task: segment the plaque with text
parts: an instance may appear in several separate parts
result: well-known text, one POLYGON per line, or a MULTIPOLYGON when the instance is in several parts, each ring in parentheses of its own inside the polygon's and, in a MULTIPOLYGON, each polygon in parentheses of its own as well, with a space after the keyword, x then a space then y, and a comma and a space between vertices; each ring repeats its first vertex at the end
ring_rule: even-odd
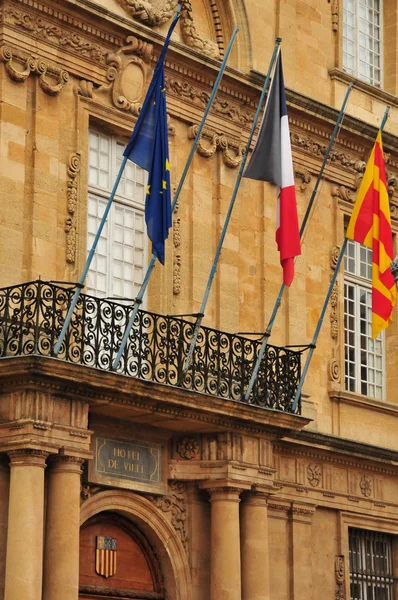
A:
POLYGON ((162 473, 162 448, 159 444, 146 442, 115 439, 103 436, 95 436, 93 440, 94 444, 94 453, 93 462, 89 467, 89 478, 90 482, 132 489, 158 491, 153 488, 163 488, 162 473))

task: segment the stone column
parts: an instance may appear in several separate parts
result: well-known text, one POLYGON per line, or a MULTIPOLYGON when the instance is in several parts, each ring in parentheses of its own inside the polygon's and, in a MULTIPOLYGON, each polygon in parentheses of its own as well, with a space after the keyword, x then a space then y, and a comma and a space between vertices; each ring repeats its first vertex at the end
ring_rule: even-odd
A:
POLYGON ((241 573, 240 550, 239 507, 241 489, 232 487, 222 487, 218 488, 208 488, 211 498, 211 557, 210 580, 210 600, 241 600, 241 573))
POLYGON ((10 485, 8 519, 7 546, 5 585, 5 600, 42 600, 43 542, 44 494, 44 470, 46 465, 47 451, 23 449, 10 451, 10 485))
POLYGON ((80 485, 81 467, 83 459, 71 456, 55 456, 50 459, 48 478, 46 526, 45 533, 43 600, 78 600, 79 576, 79 544, 80 522, 80 485))
POLYGON ((242 572, 242 600, 269 600, 269 562, 268 531, 267 494, 261 493, 249 493, 242 502, 241 511, 241 550, 242 572))
POLYGON ((291 554, 292 558, 290 580, 291 589, 290 598, 293 600, 313 600, 312 566, 310 550, 312 546, 312 518, 315 510, 315 506, 305 503, 294 501, 292 505, 290 513, 291 539, 291 554))
POLYGON ((6 546, 7 532, 8 509, 9 501, 9 488, 10 472, 7 455, 1 455, 0 458, 0 541, 1 539, 0 548, 0 598, 4 598, 5 574, 6 552, 7 544, 6 546))

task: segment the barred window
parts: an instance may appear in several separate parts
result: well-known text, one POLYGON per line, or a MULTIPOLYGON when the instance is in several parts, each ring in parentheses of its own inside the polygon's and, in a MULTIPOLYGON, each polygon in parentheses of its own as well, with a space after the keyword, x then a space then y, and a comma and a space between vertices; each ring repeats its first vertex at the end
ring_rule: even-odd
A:
MULTIPOLYGON (((146 172, 141 168, 128 160, 106 223, 102 232, 87 279, 87 291, 99 297, 109 296, 131 298, 135 297, 143 280, 144 267, 147 255, 144 216, 146 172)), ((94 131, 89 131, 89 180, 87 242, 88 251, 90 250, 123 158, 125 143, 113 137, 94 131)))
POLYGON ((359 529, 349 528, 350 590, 351 600, 394 600, 393 551, 393 535, 359 529))
POLYGON ((384 339, 384 331, 376 339, 372 339, 372 307, 371 281, 372 275, 372 250, 348 239, 345 257, 344 312, 345 346, 345 390, 362 394, 378 399, 383 399, 385 395, 384 364, 385 360, 384 339))
POLYGON ((382 0, 344 0, 343 21, 343 67, 345 71, 364 81, 377 86, 382 86, 382 0))

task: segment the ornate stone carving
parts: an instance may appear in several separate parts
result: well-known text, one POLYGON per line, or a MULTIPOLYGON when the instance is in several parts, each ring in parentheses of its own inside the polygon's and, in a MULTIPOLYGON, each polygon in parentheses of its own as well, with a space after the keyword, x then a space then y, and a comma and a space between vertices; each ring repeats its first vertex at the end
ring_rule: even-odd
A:
POLYGON ((345 574, 344 555, 338 555, 335 559, 335 575, 336 585, 335 596, 335 600, 345 600, 345 574))
MULTIPOLYGON (((98 44, 94 43, 87 37, 79 35, 55 24, 47 19, 27 12, 23 12, 14 8, 10 8, 5 11, 5 21, 37 38, 56 43, 63 49, 69 49, 82 56, 87 57, 96 62, 103 63, 107 51, 98 44)), ((64 21, 68 21, 67 15, 56 15, 64 21)), ((76 26, 75 22, 72 23, 76 26)))
POLYGON ((152 45, 133 36, 129 36, 126 40, 126 44, 115 53, 108 54, 105 59, 105 63, 108 67, 106 75, 107 83, 96 88, 91 81, 81 80, 75 88, 76 94, 89 98, 94 98, 102 94, 110 97, 113 104, 118 109, 138 115, 142 105, 142 100, 146 91, 146 82, 148 71, 148 65, 150 61, 152 52, 152 45))
POLYGON ((307 470, 307 477, 308 481, 312 487, 317 487, 319 484, 321 480, 322 476, 322 470, 320 465, 313 463, 312 463, 308 465, 307 470))
POLYGON ((171 515, 171 523, 176 531, 185 549, 188 550, 188 536, 186 528, 187 510, 187 501, 186 497, 185 484, 180 481, 171 481, 169 487, 169 493, 165 496, 149 496, 149 500, 160 510, 171 515))
POLYGON ((169 486, 169 492, 167 495, 158 497, 150 496, 147 498, 159 509, 163 512, 171 514, 171 522, 179 537, 186 551, 188 547, 188 537, 186 529, 187 510, 187 506, 185 486, 184 482, 172 481, 169 486))
MULTIPOLYGON (((239 145, 234 147, 233 143, 231 144, 225 135, 208 130, 203 130, 202 135, 197 147, 197 150, 200 155, 206 158, 211 158, 219 149, 222 153, 223 161, 226 166, 231 168, 235 168, 239 166, 242 160, 245 150, 245 146, 239 145), (231 152, 231 145, 233 149, 231 152), (203 140, 209 140, 206 142, 203 140)), ((194 139, 198 130, 197 124, 190 127, 188 135, 189 139, 194 139)))
POLYGON ((174 248, 173 263, 173 294, 178 295, 181 290, 181 255, 178 249, 181 243, 181 230, 180 232, 181 221, 178 215, 179 207, 179 202, 178 200, 174 210, 173 221, 173 244, 174 248))
POLYGON ((78 152, 70 156, 69 163, 67 171, 69 179, 67 185, 67 207, 68 215, 65 222, 66 242, 66 259, 68 263, 74 263, 76 255, 76 214, 78 193, 77 184, 77 176, 80 171, 81 165, 81 154, 78 152))
MULTIPOLYGON (((186 81, 181 81, 169 76, 166 79, 166 87, 168 92, 191 101, 196 105, 202 108, 206 106, 211 96, 201 88, 197 87, 186 81)), ((244 125, 251 125, 254 118, 254 111, 242 107, 238 104, 221 98, 220 100, 217 95, 212 104, 212 111, 229 118, 234 122, 244 125)))
POLYGON ((360 480, 360 486, 361 492, 365 497, 369 497, 372 493, 372 483, 371 479, 367 476, 363 475, 360 480))
POLYGON ((217 43, 216 43, 204 38, 198 32, 194 23, 192 12, 191 0, 179 0, 182 8, 181 15, 181 28, 185 44, 213 58, 219 59, 220 55, 219 49, 217 43))
POLYGON ((331 189, 331 195, 349 202, 353 202, 354 200, 353 194, 352 191, 344 186, 340 185, 333 185, 331 189))
MULTIPOLYGON (((295 146, 307 151, 312 155, 316 157, 323 157, 326 153, 328 145, 318 141, 309 136, 304 136, 293 130, 290 135, 292 146, 295 146)), ((355 158, 340 150, 333 150, 329 156, 329 161, 351 169, 358 173, 363 173, 367 164, 362 160, 355 158)))
POLYGON ((340 372, 340 366, 338 361, 336 358, 332 358, 329 365, 329 380, 338 383, 340 382, 341 375, 340 372))
POLYGON ((164 0, 155 2, 152 0, 118 0, 119 4, 135 19, 144 23, 148 26, 157 26, 169 21, 173 16, 179 2, 181 6, 181 14, 180 19, 182 36, 185 44, 190 47, 194 48, 205 54, 214 58, 219 58, 220 54, 218 44, 206 39, 197 31, 192 14, 191 0, 164 0))
POLYGON ((58 95, 61 91, 66 83, 69 79, 69 73, 54 64, 48 64, 40 59, 25 54, 18 49, 14 49, 8 46, 3 46, 0 50, 0 60, 5 63, 6 70, 11 79, 17 83, 24 83, 31 73, 36 74, 39 78, 39 85, 47 95, 58 95))
POLYGON ((194 437, 185 437, 179 439, 177 443, 177 452, 183 459, 191 460, 199 456, 199 452, 200 448, 198 439, 194 437))
POLYGON ((309 171, 306 169, 302 167, 297 166, 294 170, 294 174, 296 177, 301 179, 301 183, 299 187, 301 191, 305 191, 306 187, 307 189, 307 184, 311 182, 312 177, 309 171))
POLYGON ((327 0, 329 1, 327 2, 331 4, 332 27, 333 32, 337 32, 338 31, 339 19, 339 4, 338 0, 327 0))
POLYGON ((101 487, 88 484, 81 484, 80 489, 80 502, 81 504, 103 489, 101 487))
POLYGON ((339 286, 336 280, 333 287, 330 300, 331 310, 330 314, 331 330, 331 335, 332 339, 336 341, 338 339, 339 327, 338 310, 339 290, 339 286))
POLYGON ((337 245, 333 247, 331 253, 331 259, 330 266, 332 270, 333 271, 334 271, 337 264, 337 261, 340 253, 341 247, 340 245, 337 245))

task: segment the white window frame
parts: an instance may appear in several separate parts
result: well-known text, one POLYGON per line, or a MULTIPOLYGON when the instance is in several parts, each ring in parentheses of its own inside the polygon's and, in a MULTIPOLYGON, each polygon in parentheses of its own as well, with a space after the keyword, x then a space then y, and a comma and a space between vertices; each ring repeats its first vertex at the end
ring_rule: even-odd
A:
MULTIPOLYGON (((350 27, 347 23, 347 19, 346 0, 343 0, 343 35, 342 39, 343 45, 342 52, 343 68, 344 70, 360 80, 380 88, 383 88, 384 82, 384 34, 383 11, 383 0, 378 0, 379 6, 380 22, 379 26, 380 32, 380 39, 378 40, 380 45, 380 51, 378 55, 380 62, 380 80, 378 81, 373 78, 375 77, 369 78, 361 75, 359 66, 360 60, 359 30, 360 24, 360 2, 363 0, 352 0, 354 3, 354 23, 353 27, 354 33, 354 68, 352 69, 348 67, 344 59, 345 49, 345 39, 347 39, 345 33, 346 28, 350 27)), ((377 0, 371 0, 372 2, 376 2, 377 0)), ((373 55, 377 55, 374 51, 373 55)))
MULTIPOLYGON (((145 199, 145 189, 147 181, 147 173, 139 167, 130 163, 130 168, 141 169, 142 181, 137 183, 137 179, 133 185, 141 187, 141 198, 127 196, 123 191, 126 179, 126 169, 123 174, 110 211, 108 215, 106 227, 108 232, 106 243, 107 247, 106 254, 106 290, 104 294, 88 284, 87 290, 90 295, 120 297, 112 288, 113 239, 113 233, 115 229, 116 207, 127 207, 138 213, 143 223, 143 249, 142 267, 138 267, 132 262, 133 279, 132 286, 136 288, 142 283, 148 259, 148 247, 144 215, 145 199), (141 272, 140 281, 136 281, 134 276, 138 268, 141 272)), ((89 218, 89 206, 90 196, 104 204, 104 209, 108 200, 120 166, 120 155, 118 160, 117 147, 126 147, 126 141, 117 136, 107 135, 92 126, 89 131, 88 152, 88 177, 90 172, 90 147, 91 134, 109 139, 109 171, 107 187, 88 182, 87 218, 89 218)), ((87 230, 88 245, 92 244, 87 230)), ((90 269, 88 275, 88 283, 90 278, 90 273, 96 269, 90 269)), ((145 309, 146 295, 142 307, 145 309)), ((100 209, 97 214, 102 215, 103 213, 100 209)), ((87 252, 91 251, 89 246, 87 252)), ((133 248, 133 257, 135 250, 133 248)))
MULTIPOLYGON (((372 288, 371 273, 371 263, 369 263, 369 256, 371 258, 371 251, 358 243, 348 240, 344 263, 344 305, 346 302, 346 286, 351 286, 354 290, 354 304, 355 308, 354 323, 354 349, 355 355, 354 359, 355 371, 355 388, 353 391, 347 384, 347 331, 345 322, 344 324, 344 350, 345 354, 344 358, 345 374, 344 382, 345 390, 351 392, 365 395, 376 400, 386 400, 386 358, 385 333, 383 330, 373 343, 377 341, 381 343, 381 391, 379 395, 369 393, 369 386, 373 385, 376 390, 376 382, 362 381, 361 376, 361 338, 360 323, 361 319, 360 308, 360 295, 365 291, 371 295, 372 288), (347 269, 347 253, 352 248, 354 252, 354 273, 347 269), (367 258, 366 262, 362 260, 362 266, 366 265, 367 271, 367 276, 360 275, 361 261, 361 253, 363 259, 366 252, 367 258), (366 384, 368 388, 366 395, 362 391, 362 383, 366 384)), ((369 331, 365 337, 371 341, 371 335, 369 331)), ((346 310, 346 306, 344 306, 344 321, 347 316, 346 310)), ((374 364, 371 368, 377 369, 374 364)), ((368 326, 371 330, 371 322, 368 326)), ((366 352, 373 353, 367 349, 366 352)))

